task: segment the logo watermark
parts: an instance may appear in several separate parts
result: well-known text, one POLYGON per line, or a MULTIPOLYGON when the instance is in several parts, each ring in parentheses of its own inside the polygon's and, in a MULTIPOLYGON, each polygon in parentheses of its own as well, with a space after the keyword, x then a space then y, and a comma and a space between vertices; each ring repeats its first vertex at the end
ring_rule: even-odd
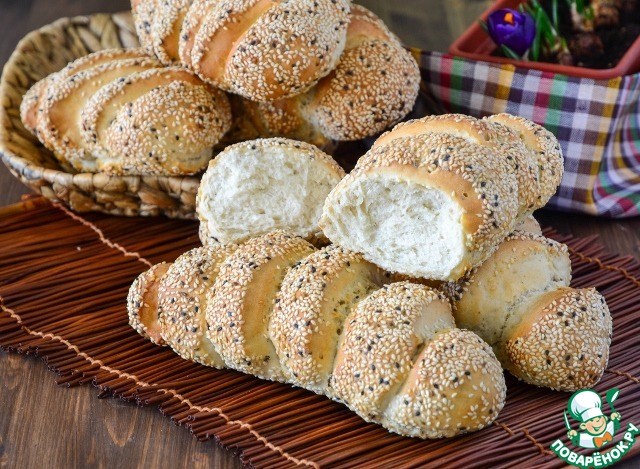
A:
POLYGON ((591 390, 582 390, 573 394, 569 400, 567 408, 564 412, 564 420, 568 438, 573 446, 581 448, 598 450, 592 454, 586 456, 573 451, 559 439, 555 440, 551 445, 551 450, 566 462, 584 469, 606 467, 620 460, 629 450, 635 442, 635 437, 640 431, 633 423, 629 423, 621 441, 613 445, 613 438, 620 427, 621 415, 615 409, 613 405, 619 394, 619 390, 615 388, 608 391, 605 396, 612 413, 608 416, 602 412, 602 399, 597 393, 591 390), (569 415, 579 423, 578 430, 573 429, 569 421, 569 415), (599 452, 605 445, 612 445, 607 452, 599 452))

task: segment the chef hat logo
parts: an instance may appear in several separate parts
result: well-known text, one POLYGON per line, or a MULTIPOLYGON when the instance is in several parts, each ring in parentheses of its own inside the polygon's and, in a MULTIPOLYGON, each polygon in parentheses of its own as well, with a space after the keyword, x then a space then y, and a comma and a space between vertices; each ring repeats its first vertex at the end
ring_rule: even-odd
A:
POLYGON ((596 392, 589 390, 584 390, 576 393, 570 398, 568 405, 568 409, 571 415, 574 419, 584 423, 593 418, 603 416, 602 409, 602 399, 596 392))

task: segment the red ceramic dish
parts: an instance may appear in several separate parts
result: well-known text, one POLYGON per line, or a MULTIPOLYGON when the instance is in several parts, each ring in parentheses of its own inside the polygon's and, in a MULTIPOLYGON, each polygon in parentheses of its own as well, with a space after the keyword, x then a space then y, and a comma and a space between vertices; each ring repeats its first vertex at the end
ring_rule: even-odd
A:
MULTIPOLYGON (((476 21, 449 47, 449 54, 475 60, 499 63, 511 64, 518 67, 553 72, 573 76, 596 79, 608 79, 634 73, 640 71, 640 36, 635 41, 615 67, 607 69, 594 69, 572 66, 565 66, 551 63, 528 61, 522 61, 491 55, 496 50, 496 45, 476 21)), ((515 9, 523 0, 497 0, 480 16, 484 22, 492 11, 502 8, 510 8, 515 9)))

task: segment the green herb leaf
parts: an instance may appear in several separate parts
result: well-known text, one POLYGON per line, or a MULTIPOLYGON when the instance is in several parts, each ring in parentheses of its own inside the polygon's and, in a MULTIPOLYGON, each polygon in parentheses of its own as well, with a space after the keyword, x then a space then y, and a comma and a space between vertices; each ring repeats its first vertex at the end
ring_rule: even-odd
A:
POLYGON ((516 60, 521 60, 522 58, 516 53, 506 45, 501 45, 501 50, 505 56, 506 57, 516 60))

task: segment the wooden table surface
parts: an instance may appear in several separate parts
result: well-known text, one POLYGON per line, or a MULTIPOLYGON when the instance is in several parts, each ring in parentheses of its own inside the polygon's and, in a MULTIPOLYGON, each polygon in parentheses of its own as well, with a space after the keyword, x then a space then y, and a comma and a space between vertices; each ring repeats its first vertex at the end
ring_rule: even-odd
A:
MULTIPOLYGON (((154 408, 142 408, 114 399, 98 400, 96 390, 90 386, 67 389, 55 385, 53 376, 38 359, 0 352, 0 468, 7 468, 164 467, 212 467, 226 469, 242 467, 237 456, 211 442, 203 443, 197 441, 184 429, 176 427, 154 408)), ((389 2, 385 0, 371 0, 359 2, 378 12, 406 44, 433 50, 445 50, 452 39, 482 11, 488 0, 406 0, 402 2, 389 2)), ((127 0, 0 0, 0 63, 5 63, 19 39, 28 32, 62 16, 126 10, 129 6, 127 0)), ((602 242, 613 252, 632 255, 640 260, 640 219, 612 220, 546 211, 535 214, 544 224, 577 236, 597 234, 602 242)), ((29 190, 11 176, 4 166, 0 164, 0 206, 17 202, 29 190)), ((625 463, 621 467, 638 467, 640 460, 625 463)))

